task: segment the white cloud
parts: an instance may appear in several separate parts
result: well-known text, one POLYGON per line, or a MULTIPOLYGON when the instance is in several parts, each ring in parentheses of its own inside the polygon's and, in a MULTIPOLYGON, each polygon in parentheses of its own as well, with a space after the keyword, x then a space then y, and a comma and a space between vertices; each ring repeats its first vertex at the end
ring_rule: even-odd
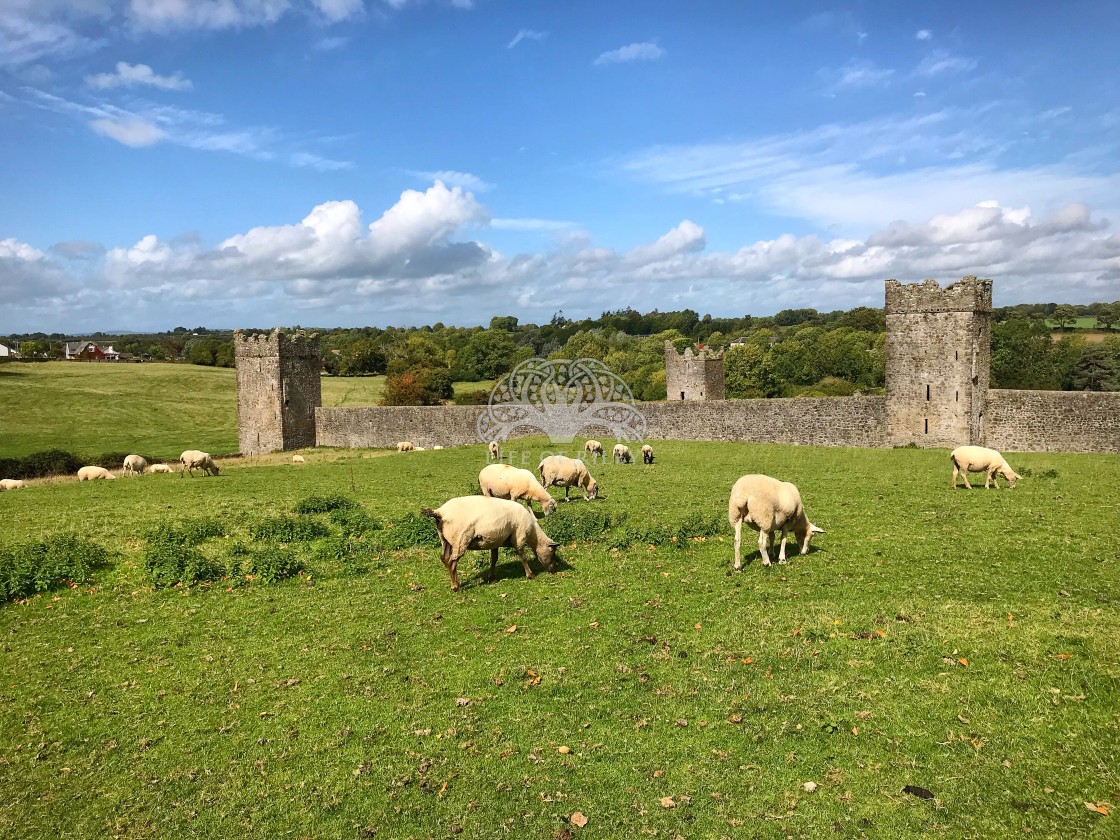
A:
POLYGON ((594 60, 593 65, 604 65, 616 63, 625 63, 637 61, 652 61, 660 59, 665 55, 665 51, 654 42, 648 41, 639 43, 633 43, 614 50, 602 53, 594 60))
POLYGON ((118 120, 99 118, 90 122, 90 127, 96 133, 110 138, 124 145, 136 148, 150 146, 167 139, 167 134, 157 126, 140 119, 130 119, 118 120))
POLYGON ((5 10, 0 2, 0 68, 15 69, 43 60, 89 52, 99 45, 99 41, 81 35, 68 26, 58 22, 33 18, 23 10, 5 10))
POLYGON ((493 218, 490 223, 490 227, 499 230, 522 231, 554 231, 567 230, 578 226, 575 222, 534 218, 493 218))
POLYGON ((944 50, 934 50, 920 62, 915 71, 918 76, 929 77, 953 73, 965 73, 974 69, 979 64, 975 59, 954 55, 944 50))
POLYGON ((920 41, 928 41, 932 39, 933 35, 931 31, 927 29, 920 29, 915 34, 915 38, 920 41))
POLYGON ((507 49, 511 49, 523 41, 529 40, 538 41, 543 41, 547 36, 546 32, 524 28, 519 30, 512 40, 507 44, 507 49))
POLYGON ((359 17, 364 11, 363 0, 312 0, 312 3, 329 22, 339 22, 351 18, 359 17))
POLYGON ((818 72, 818 77, 828 83, 828 90, 835 91, 845 89, 852 89, 880 87, 886 84, 894 73, 893 69, 881 67, 868 60, 856 59, 839 68, 825 68, 818 72))
POLYGON ((409 173, 425 182, 438 181, 450 186, 481 192, 487 191, 493 188, 493 185, 470 173, 460 172, 454 170, 424 171, 413 170, 409 173))
POLYGON ((126 15, 133 28, 164 33, 187 29, 219 29, 241 28, 273 24, 289 9, 289 0, 131 0, 126 15))
POLYGON ((123 61, 116 63, 116 73, 102 73, 86 77, 86 84, 96 89, 103 89, 119 87, 130 87, 140 85, 154 87, 167 90, 188 90, 192 88, 192 83, 178 72, 170 76, 161 76, 153 72, 152 68, 144 64, 131 65, 123 61))

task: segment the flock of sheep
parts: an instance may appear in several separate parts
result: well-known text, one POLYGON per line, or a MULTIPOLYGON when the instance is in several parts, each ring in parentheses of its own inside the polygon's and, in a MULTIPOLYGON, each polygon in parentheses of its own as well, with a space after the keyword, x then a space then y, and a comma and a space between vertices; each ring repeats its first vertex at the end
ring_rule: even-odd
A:
MULTIPOLYGON (((537 473, 500 462, 500 444, 492 440, 487 447, 489 464, 480 471, 478 479, 482 495, 455 497, 436 509, 421 508, 421 513, 434 519, 442 542, 441 560, 450 574, 452 591, 460 588, 456 564, 469 549, 491 551, 490 581, 494 576, 500 547, 510 547, 518 553, 528 578, 534 577, 524 552, 527 548, 552 572, 558 543, 547 536, 532 511, 532 502, 538 503, 545 518, 558 507, 548 488, 563 487, 565 502, 572 487, 583 489, 585 501, 598 498, 598 485, 583 460, 560 455, 547 456, 539 463, 537 473)), ((734 570, 741 570, 741 533, 744 522, 759 533, 758 544, 763 565, 770 566, 775 537, 780 534, 778 563, 786 563, 786 541, 792 533, 801 555, 807 554, 812 536, 824 531, 809 521, 797 486, 759 473, 741 476, 732 487, 727 515, 734 532, 734 570)), ((951 485, 955 490, 959 474, 969 490, 968 472, 986 472, 985 489, 1002 476, 1013 489, 1019 477, 998 451, 978 446, 962 446, 951 451, 952 472, 951 485)), ((181 476, 198 470, 215 477, 220 472, 209 453, 189 449, 180 455, 181 476)), ((142 456, 131 454, 124 459, 123 474, 171 473, 171 466, 160 463, 149 465, 142 456)), ((115 475, 104 467, 90 465, 77 470, 78 481, 114 479, 115 475)), ((630 464, 634 460, 628 445, 616 443, 611 454, 616 464, 630 464)), ((584 449, 593 462, 605 459, 602 442, 588 439, 584 449)), ((16 479, 1 479, 0 491, 24 489, 26 483, 16 479)), ((648 443, 640 448, 645 465, 654 464, 654 452, 648 443)), ((403 440, 396 447, 399 452, 420 451, 424 448, 403 440)), ((304 463, 303 456, 293 455, 293 463, 304 463)))

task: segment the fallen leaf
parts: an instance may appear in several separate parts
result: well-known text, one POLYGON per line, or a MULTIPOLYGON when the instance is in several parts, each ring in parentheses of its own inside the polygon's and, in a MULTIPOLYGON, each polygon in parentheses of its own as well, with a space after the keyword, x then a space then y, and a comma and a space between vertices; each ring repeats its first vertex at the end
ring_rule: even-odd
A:
POLYGON ((925 800, 929 800, 934 799, 934 794, 926 789, 918 786, 910 785, 906 785, 902 792, 912 795, 925 800))
POLYGON ((570 823, 578 828, 581 828, 587 825, 588 819, 583 813, 578 811, 572 813, 569 818, 570 823))
POLYGON ((1084 804, 1087 809, 1091 811, 1105 816, 1109 815, 1109 810, 1106 804, 1102 803, 1094 803, 1086 801, 1084 804))
POLYGON ((558 753, 563 755, 567 755, 571 753, 570 747, 563 745, 558 748, 558 753))
POLYGON ((504 630, 508 634, 513 633, 517 631, 518 627, 516 624, 514 624, 504 630))
POLYGON ((1053 658, 1060 660, 1066 660, 1072 658, 1072 654, 1062 653, 1060 654, 1056 654, 1053 658))
POLYGON ((676 808, 676 803, 672 797, 667 796, 660 799, 660 805, 666 809, 672 809, 676 808))
POLYGON ((803 790, 809 793, 813 792, 818 788, 817 784, 811 781, 808 781, 802 785, 803 790))

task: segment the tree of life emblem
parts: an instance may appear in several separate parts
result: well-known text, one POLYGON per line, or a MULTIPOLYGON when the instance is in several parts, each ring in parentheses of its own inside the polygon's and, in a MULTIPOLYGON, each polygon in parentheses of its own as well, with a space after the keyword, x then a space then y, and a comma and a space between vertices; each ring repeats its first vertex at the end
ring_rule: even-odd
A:
POLYGON ((585 428, 607 429, 617 439, 623 441, 640 441, 644 438, 647 422, 643 413, 635 407, 632 393, 626 382, 597 360, 588 358, 574 360, 551 360, 532 358, 522 363, 495 384, 486 409, 479 417, 476 426, 480 441, 506 441, 515 430, 538 429, 547 435, 552 443, 569 443, 585 428))

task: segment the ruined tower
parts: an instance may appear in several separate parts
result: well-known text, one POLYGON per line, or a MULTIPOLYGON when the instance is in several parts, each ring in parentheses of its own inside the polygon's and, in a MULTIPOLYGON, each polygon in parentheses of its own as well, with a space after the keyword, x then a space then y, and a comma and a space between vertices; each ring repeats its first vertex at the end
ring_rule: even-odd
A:
POLYGON ((687 347, 683 356, 677 352, 671 341, 666 340, 664 349, 666 378, 667 399, 671 401, 690 400, 721 400, 725 399, 724 382, 724 362, 721 351, 713 353, 702 348, 697 355, 691 347, 687 347))
POLYGON ((989 382, 992 297, 992 281, 969 276, 942 289, 934 280, 904 285, 893 279, 886 281, 886 399, 887 443, 898 446, 913 443, 924 447, 984 444, 985 436, 983 412, 989 382))
POLYGON ((242 454, 249 455, 314 446, 316 442, 315 408, 321 405, 320 348, 318 335, 299 332, 287 334, 277 328, 266 334, 245 334, 237 330, 234 336, 237 382, 239 450, 242 454))

